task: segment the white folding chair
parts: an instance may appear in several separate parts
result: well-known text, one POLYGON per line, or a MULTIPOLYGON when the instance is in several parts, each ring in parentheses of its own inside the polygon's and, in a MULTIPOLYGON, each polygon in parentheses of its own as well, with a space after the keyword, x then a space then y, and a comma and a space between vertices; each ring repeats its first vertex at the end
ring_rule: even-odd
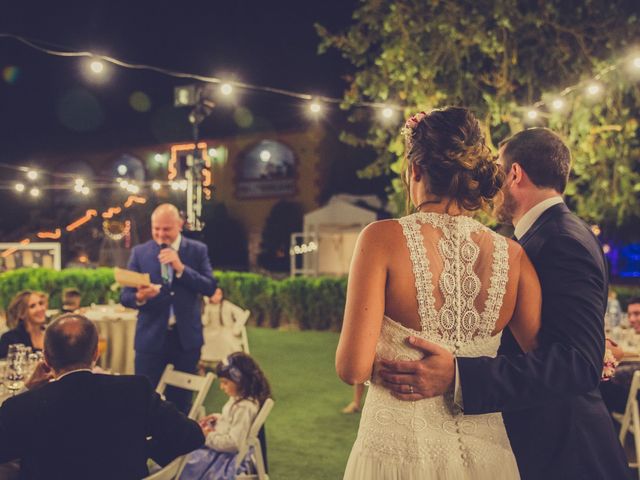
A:
POLYGON ((253 453, 250 457, 257 474, 238 474, 236 480, 268 480, 269 476, 267 475, 264 461, 264 457, 258 435, 274 405, 274 400, 269 398, 264 403, 253 422, 246 439, 240 447, 236 459, 236 471, 239 469, 250 448, 253 447, 253 453))
POLYGON ((634 436, 634 441, 636 456, 636 462, 631 462, 629 466, 637 468, 640 476, 640 414, 637 396, 640 389, 640 370, 636 370, 633 375, 624 415, 614 413, 613 418, 620 422, 621 426, 619 434, 619 439, 624 447, 626 437, 629 432, 634 436))
POLYGON ((175 370, 173 364, 168 364, 164 371, 156 389, 157 393, 164 397, 165 390, 168 385, 198 393, 197 394, 189 412, 188 417, 195 420, 201 410, 201 407, 208 393, 215 376, 212 372, 208 372, 204 377, 175 370))
POLYGON ((178 457, 161 469, 148 476, 143 478, 142 480, 171 480, 178 479, 186 463, 187 457, 188 454, 178 457))

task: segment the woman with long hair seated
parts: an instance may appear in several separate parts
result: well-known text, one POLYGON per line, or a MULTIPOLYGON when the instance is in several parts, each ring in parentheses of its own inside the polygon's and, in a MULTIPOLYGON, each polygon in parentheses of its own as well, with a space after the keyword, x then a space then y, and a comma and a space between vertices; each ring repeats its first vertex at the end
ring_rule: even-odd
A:
POLYGON ((0 338, 0 358, 6 358, 9 345, 16 344, 23 344, 36 350, 43 350, 45 322, 46 324, 46 295, 39 291, 25 290, 15 295, 11 301, 7 310, 7 325, 10 330, 4 333, 0 338))

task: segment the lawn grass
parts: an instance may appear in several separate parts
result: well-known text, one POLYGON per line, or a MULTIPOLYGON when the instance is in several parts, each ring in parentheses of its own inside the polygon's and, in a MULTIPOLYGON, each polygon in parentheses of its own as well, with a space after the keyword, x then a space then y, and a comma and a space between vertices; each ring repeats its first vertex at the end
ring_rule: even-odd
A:
MULTIPOLYGON (((334 357, 339 334, 331 332, 303 331, 299 332, 285 331, 263 328, 250 328, 248 332, 251 353, 265 372, 271 384, 275 405, 266 423, 268 459, 270 477, 276 480, 322 480, 342 478, 343 471, 357 431, 360 415, 344 415, 339 412, 351 399, 351 387, 344 384, 337 378, 334 367, 334 357)), ((205 403, 207 412, 219 411, 226 400, 216 381, 205 403)))

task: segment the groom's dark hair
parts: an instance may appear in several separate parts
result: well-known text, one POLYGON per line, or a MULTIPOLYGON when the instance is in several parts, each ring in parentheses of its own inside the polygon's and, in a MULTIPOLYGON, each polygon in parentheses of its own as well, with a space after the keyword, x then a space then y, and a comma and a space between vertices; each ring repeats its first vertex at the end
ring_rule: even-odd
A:
POLYGON ((567 146, 557 134, 546 128, 532 128, 519 132, 500 143, 500 147, 504 148, 502 153, 505 170, 508 171, 513 163, 518 163, 537 187, 544 188, 552 188, 562 194, 565 190, 569 176, 571 161, 571 155, 567 146))

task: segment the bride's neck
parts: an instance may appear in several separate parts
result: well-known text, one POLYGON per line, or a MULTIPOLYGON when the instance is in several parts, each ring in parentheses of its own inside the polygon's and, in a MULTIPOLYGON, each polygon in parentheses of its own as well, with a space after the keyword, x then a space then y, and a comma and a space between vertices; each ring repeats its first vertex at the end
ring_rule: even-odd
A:
POLYGON ((447 197, 426 197, 415 207, 417 212, 429 213, 427 212, 436 213, 445 213, 451 215, 461 215, 466 213, 456 202, 447 197))

